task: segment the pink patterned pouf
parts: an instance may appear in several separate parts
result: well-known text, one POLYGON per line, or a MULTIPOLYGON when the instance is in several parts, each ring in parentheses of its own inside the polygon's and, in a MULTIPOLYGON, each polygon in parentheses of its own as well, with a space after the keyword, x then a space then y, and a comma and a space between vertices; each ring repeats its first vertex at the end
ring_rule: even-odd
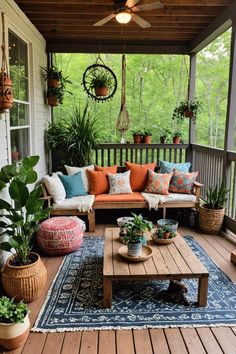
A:
POLYGON ((37 242, 39 246, 45 253, 53 255, 62 255, 70 253, 80 248, 81 244, 82 245, 85 228, 85 224, 81 219, 74 217, 53 217, 42 222, 36 236, 37 242))

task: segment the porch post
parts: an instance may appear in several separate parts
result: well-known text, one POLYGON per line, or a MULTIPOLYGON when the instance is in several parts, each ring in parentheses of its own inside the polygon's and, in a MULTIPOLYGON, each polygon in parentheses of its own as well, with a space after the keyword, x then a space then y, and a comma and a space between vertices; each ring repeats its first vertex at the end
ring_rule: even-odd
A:
POLYGON ((227 157, 227 152, 234 149, 235 120, 236 118, 236 99, 235 101, 236 93, 236 16, 232 21, 231 47, 230 54, 229 78, 228 85, 227 113, 226 116, 225 139, 224 142, 224 154, 223 177, 226 181, 227 188, 230 184, 230 162, 227 157))
MULTIPOLYGON (((190 57, 190 65, 189 76, 188 95, 188 100, 194 100, 195 96, 196 76, 196 54, 191 54, 190 57)), ((191 144, 195 143, 196 133, 195 124, 194 124, 192 119, 189 119, 189 142, 190 148, 189 146, 188 158, 190 162, 193 162, 192 149, 192 148, 191 144)))

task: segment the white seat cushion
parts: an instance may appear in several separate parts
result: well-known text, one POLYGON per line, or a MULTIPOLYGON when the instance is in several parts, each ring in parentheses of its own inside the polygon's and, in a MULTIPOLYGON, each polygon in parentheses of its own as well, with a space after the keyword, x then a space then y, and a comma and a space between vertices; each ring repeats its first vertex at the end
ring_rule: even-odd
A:
POLYGON ((196 201, 196 196, 192 194, 188 194, 174 193, 169 193, 169 195, 162 196, 162 197, 164 200, 164 202, 172 203, 179 202, 191 202, 195 203, 196 201))

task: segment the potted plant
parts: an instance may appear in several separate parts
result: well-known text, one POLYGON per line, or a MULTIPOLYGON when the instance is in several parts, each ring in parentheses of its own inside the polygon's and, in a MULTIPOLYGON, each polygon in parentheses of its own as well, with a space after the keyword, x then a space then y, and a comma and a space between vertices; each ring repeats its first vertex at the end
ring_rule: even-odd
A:
POLYGON ((40 296, 46 283, 47 275, 46 269, 38 254, 31 251, 32 247, 31 240, 38 228, 40 220, 47 218, 49 209, 43 209, 44 200, 42 198, 42 186, 40 185, 30 191, 27 185, 37 182, 37 174, 34 168, 39 160, 39 156, 31 156, 23 159, 19 165, 14 164, 5 166, 0 170, 0 190, 4 188, 8 188, 8 198, 12 203, 0 198, 0 209, 5 211, 3 220, 1 220, 0 227, 4 230, 0 235, 7 237, 7 241, 0 243, 0 249, 11 252, 12 256, 8 258, 2 272, 2 284, 7 296, 14 297, 16 301, 22 300, 29 302, 40 296))
POLYGON ((0 74, 0 113, 6 111, 4 110, 9 109, 12 107, 13 103, 13 98, 12 81, 10 77, 6 72, 2 71, 0 74))
POLYGON ((177 130, 175 132, 174 130, 172 137, 173 135, 173 143, 175 144, 179 144, 181 142, 182 132, 177 130))
POLYGON ((196 99, 194 100, 189 100, 181 101, 177 107, 175 107, 172 118, 173 120, 177 120, 178 123, 180 123, 183 119, 187 117, 192 119, 195 124, 196 121, 198 112, 200 111, 201 107, 200 101, 196 99))
POLYGON ((54 66, 50 67, 40 67, 43 69, 44 73, 44 80, 47 81, 48 88, 55 88, 59 86, 61 81, 62 81, 62 71, 60 71, 54 66))
POLYGON ((128 254, 131 256, 137 257, 141 255, 142 249, 142 242, 145 230, 151 230, 153 226, 152 222, 149 221, 143 218, 142 214, 138 215, 132 213, 133 219, 133 220, 128 221, 125 225, 127 234, 124 237, 124 241, 127 245, 128 250, 128 254))
POLYGON ((90 86, 93 90, 94 89, 96 97, 97 96, 106 96, 108 95, 111 82, 111 79, 105 74, 107 73, 102 73, 96 75, 91 79, 90 86))
POLYGON ((162 128, 161 131, 160 139, 160 143, 162 144, 166 143, 166 142, 171 134, 171 131, 167 128, 162 128))
POLYGON ((227 190, 223 181, 220 186, 210 187, 207 189, 206 198, 206 202, 202 205, 199 206, 199 226, 201 230, 207 233, 212 234, 218 234, 222 228, 224 218, 225 208, 224 210, 225 203, 227 199, 227 194, 229 190, 227 190))
POLYGON ((29 333, 30 327, 30 323, 28 315, 29 310, 27 305, 22 301, 18 303, 15 302, 14 299, 11 299, 3 295, 0 299, 0 343, 5 349, 12 350, 16 349, 22 346, 26 341, 29 333))
POLYGON ((172 228, 168 225, 166 225, 162 227, 163 237, 164 239, 168 239, 172 230, 172 228))
POLYGON ((18 161, 19 159, 20 153, 17 149, 15 145, 11 148, 11 155, 13 163, 14 161, 18 161))
POLYGON ((144 139, 144 143, 149 144, 151 143, 151 138, 152 134, 151 130, 147 129, 145 129, 143 135, 144 139))
POLYGON ((47 92, 47 101, 48 105, 53 107, 63 103, 64 92, 63 91, 62 87, 58 86, 59 87, 48 87, 47 92))
POLYGON ((142 134, 141 130, 132 130, 131 133, 132 131, 134 143, 137 144, 141 143, 142 138, 142 134))

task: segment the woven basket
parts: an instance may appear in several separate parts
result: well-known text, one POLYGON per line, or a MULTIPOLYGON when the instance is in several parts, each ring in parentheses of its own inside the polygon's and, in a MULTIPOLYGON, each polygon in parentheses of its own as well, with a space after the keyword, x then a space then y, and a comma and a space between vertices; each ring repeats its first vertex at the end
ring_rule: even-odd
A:
POLYGON ((224 215, 225 209, 217 209, 219 210, 211 209, 207 208, 203 206, 199 206, 199 226, 202 231, 209 234, 218 234, 222 228, 224 217, 224 215))
POLYGON ((38 298, 41 294, 46 284, 47 278, 47 271, 39 255, 35 253, 33 254, 38 257, 36 262, 28 265, 20 266, 11 266, 10 261, 14 256, 14 255, 9 258, 8 259, 2 273, 2 284, 5 291, 8 296, 14 297, 16 301, 24 300, 26 302, 30 302, 38 298))

